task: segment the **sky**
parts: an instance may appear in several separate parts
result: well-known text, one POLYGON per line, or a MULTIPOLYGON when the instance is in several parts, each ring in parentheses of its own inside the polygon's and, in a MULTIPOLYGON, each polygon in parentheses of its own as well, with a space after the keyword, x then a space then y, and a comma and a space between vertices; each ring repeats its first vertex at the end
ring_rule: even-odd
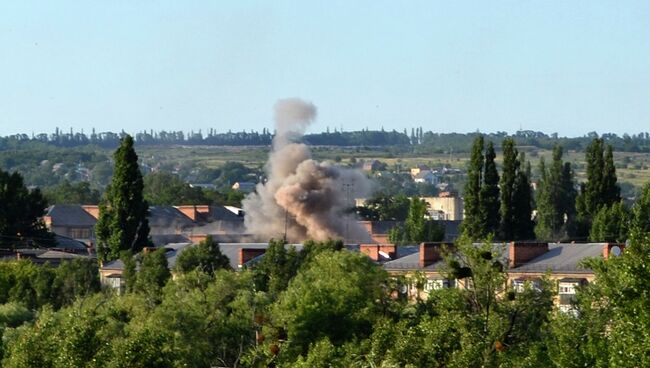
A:
POLYGON ((420 126, 435 132, 512 132, 521 129, 578 137, 589 132, 637 133, 650 130, 650 1, 289 1, 18 1, 0 2, 0 135, 47 132, 59 129, 138 132, 143 130, 228 131, 273 129, 273 106, 278 99, 297 97, 313 102, 318 108, 318 118, 309 131, 376 129, 409 129, 420 126))

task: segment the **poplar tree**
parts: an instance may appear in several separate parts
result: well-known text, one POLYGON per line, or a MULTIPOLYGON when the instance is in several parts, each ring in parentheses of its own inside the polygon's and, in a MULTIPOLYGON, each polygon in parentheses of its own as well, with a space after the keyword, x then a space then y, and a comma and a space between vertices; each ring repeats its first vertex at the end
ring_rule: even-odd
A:
POLYGON ((464 220, 462 225, 463 231, 470 239, 478 239, 482 237, 482 223, 480 203, 480 196, 482 180, 484 159, 483 155, 484 141, 482 136, 478 136, 473 142, 470 160, 468 168, 467 179, 464 189, 464 209, 465 213, 464 220))
POLYGON ((561 238, 565 220, 563 187, 562 182, 564 166, 562 160, 563 151, 561 147, 556 145, 553 150, 553 156, 550 168, 546 167, 544 160, 540 160, 540 176, 539 189, 537 199, 537 223, 535 232, 538 238, 546 240, 561 238))
POLYGON ((498 232, 500 223, 500 203, 499 176, 495 161, 496 156, 493 143, 489 141, 485 155, 485 162, 483 180, 480 193, 480 210, 482 221, 482 231, 480 234, 484 237, 490 234, 495 234, 498 232))
POLYGON ((632 210, 633 215, 631 223, 631 230, 638 232, 640 236, 641 235, 650 234, 650 183, 646 183, 642 189, 634 206, 632 210))
POLYGON ((613 160, 613 154, 611 146, 605 147, 604 140, 595 138, 586 149, 587 177, 587 181, 581 185, 581 191, 577 198, 576 203, 577 215, 579 223, 579 227, 578 231, 580 236, 586 236, 589 234, 593 219, 596 214, 604 206, 608 207, 620 201, 620 189, 617 184, 616 172, 613 160))
POLYGON ((515 147, 515 141, 511 138, 507 138, 502 142, 503 158, 502 172, 500 182, 500 192, 501 196, 500 209, 500 217, 501 221, 499 235, 502 240, 514 240, 515 225, 516 221, 515 208, 515 185, 519 168, 519 164, 517 156, 518 153, 515 147))
POLYGON ((531 172, 530 163, 526 162, 524 153, 522 152, 519 157, 517 164, 518 169, 516 175, 513 192, 513 207, 512 211, 513 215, 513 240, 529 240, 535 238, 534 229, 534 222, 532 218, 532 191, 530 178, 531 172), (526 169, 522 169, 523 164, 526 163, 526 169))
POLYGON ((148 211, 148 204, 143 198, 143 179, 138 164, 138 157, 133 146, 133 138, 127 134, 121 141, 119 148, 114 153, 115 168, 112 180, 99 207, 99 218, 96 225, 97 247, 97 252, 100 259, 106 261, 117 259, 123 251, 129 251, 135 254, 148 245, 149 225, 147 217, 148 211))

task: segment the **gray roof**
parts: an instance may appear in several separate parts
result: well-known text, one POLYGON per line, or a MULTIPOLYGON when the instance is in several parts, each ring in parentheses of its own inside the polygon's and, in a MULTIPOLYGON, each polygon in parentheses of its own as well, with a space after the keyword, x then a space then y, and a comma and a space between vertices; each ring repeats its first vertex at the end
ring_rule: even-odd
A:
POLYGON ((52 226, 82 227, 92 227, 96 224, 96 219, 82 208, 80 205, 59 204, 50 206, 47 210, 46 216, 50 216, 52 221, 52 226))
MULTIPOLYGON (((549 271, 557 272, 578 273, 589 273, 592 271, 580 266, 581 262, 589 258, 595 258, 602 257, 602 251, 604 243, 571 244, 563 243, 562 244, 550 243, 548 252, 531 260, 520 266, 509 269, 509 272, 537 273, 549 271)), ((443 260, 438 261, 425 267, 420 267, 419 259, 420 255, 419 248, 413 252, 404 256, 399 256, 394 260, 383 263, 384 268, 391 270, 423 270, 438 271, 442 270, 445 263, 443 260)), ((511 244, 495 243, 495 249, 501 248, 501 255, 500 260, 504 265, 508 265, 508 247, 512 246, 511 244)))
POLYGON ((560 244, 550 243, 548 252, 532 260, 521 266, 512 269, 512 271, 519 272, 544 272, 548 270, 557 272, 588 273, 592 270, 581 268, 579 263, 588 258, 602 257, 603 243, 568 244, 564 243, 560 244))
POLYGON ((55 237, 56 244, 54 248, 64 249, 68 250, 72 250, 76 252, 85 252, 89 249, 86 244, 80 241, 67 237, 55 234, 54 239, 55 237))
POLYGON ((149 214, 148 218, 152 234, 161 234, 174 233, 193 226, 194 222, 173 206, 151 206, 149 209, 149 214))

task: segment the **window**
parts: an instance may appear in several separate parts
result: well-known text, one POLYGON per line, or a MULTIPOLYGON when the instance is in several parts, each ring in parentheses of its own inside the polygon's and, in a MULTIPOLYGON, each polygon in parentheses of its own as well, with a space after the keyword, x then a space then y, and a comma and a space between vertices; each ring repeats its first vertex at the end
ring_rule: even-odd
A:
POLYGON ((91 236, 91 229, 87 228, 70 228, 70 229, 69 233, 71 238, 76 239, 89 239, 91 236))

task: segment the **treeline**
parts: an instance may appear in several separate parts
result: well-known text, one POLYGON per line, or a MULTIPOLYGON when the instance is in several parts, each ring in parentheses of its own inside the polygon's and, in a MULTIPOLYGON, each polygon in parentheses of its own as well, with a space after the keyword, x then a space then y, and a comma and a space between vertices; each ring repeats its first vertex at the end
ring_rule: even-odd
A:
MULTIPOLYGON (((410 134, 405 128, 402 132, 381 130, 341 131, 325 132, 305 135, 304 142, 314 145, 343 146, 393 146, 412 147, 416 153, 469 152, 474 139, 479 135, 495 141, 512 138, 518 146, 529 146, 547 149, 551 149, 556 145, 561 145, 567 150, 583 151, 594 138, 601 138, 617 151, 632 152, 650 152, 650 133, 646 132, 631 135, 625 134, 621 136, 611 133, 599 134, 593 131, 581 137, 560 137, 557 133, 547 134, 542 132, 522 130, 510 135, 506 132, 486 133, 437 133, 420 128, 412 128, 410 134)), ((248 131, 220 133, 211 128, 208 132, 158 131, 142 131, 133 135, 134 141, 142 146, 166 145, 170 144, 181 145, 254 146, 266 146, 271 145, 274 133, 265 128, 260 132, 252 130, 248 131)), ((124 132, 102 132, 98 133, 94 130, 89 134, 74 131, 64 132, 57 128, 53 134, 17 134, 0 138, 0 150, 5 150, 29 143, 38 143, 60 147, 75 147, 93 145, 108 148, 114 148, 118 146, 121 139, 128 135, 124 132)))
POLYGON ((503 161, 501 172, 496 169, 494 144, 491 140, 485 145, 483 136, 478 136, 473 143, 464 192, 464 218, 462 229, 466 237, 476 240, 491 238, 507 241, 516 240, 531 240, 596 241, 625 242, 634 221, 643 222, 639 217, 648 218, 644 210, 633 217, 633 211, 646 208, 650 199, 650 184, 646 184, 632 209, 622 199, 613 158, 613 148, 602 139, 594 138, 585 150, 586 180, 578 186, 571 164, 563 160, 563 148, 557 144, 553 149, 552 161, 548 166, 544 159, 540 159, 538 170, 539 179, 535 191, 531 185, 531 168, 524 155, 518 152, 511 137, 502 141, 503 161))

